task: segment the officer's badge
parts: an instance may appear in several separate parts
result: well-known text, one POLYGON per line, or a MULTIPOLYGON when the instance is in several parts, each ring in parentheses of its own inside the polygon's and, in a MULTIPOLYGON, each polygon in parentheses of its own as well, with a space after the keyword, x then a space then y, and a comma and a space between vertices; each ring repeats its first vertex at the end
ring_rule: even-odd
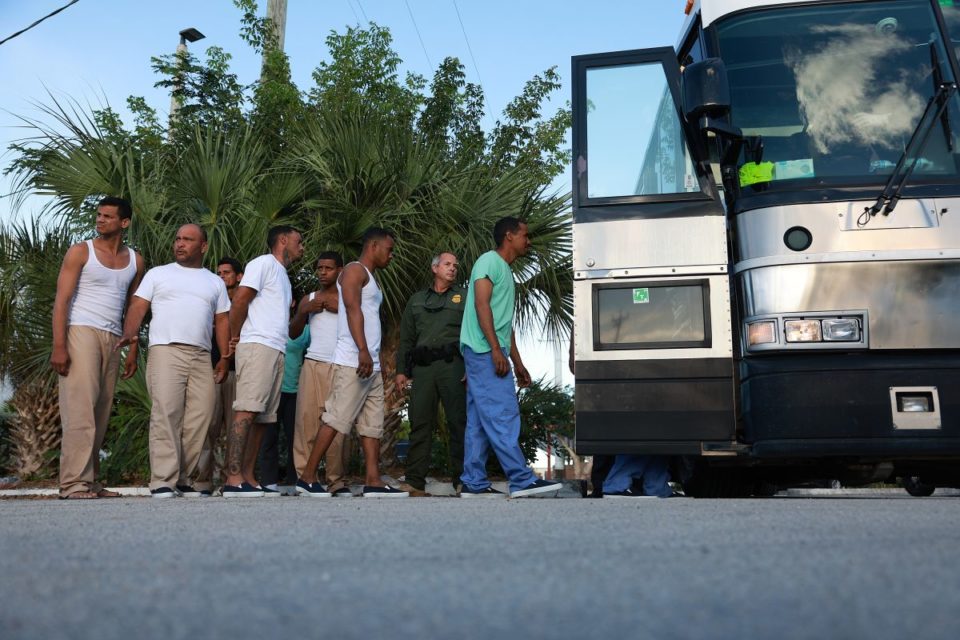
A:
POLYGON ((459 294, 455 294, 451 297, 451 301, 455 304, 459 304, 462 300, 462 296, 459 294))

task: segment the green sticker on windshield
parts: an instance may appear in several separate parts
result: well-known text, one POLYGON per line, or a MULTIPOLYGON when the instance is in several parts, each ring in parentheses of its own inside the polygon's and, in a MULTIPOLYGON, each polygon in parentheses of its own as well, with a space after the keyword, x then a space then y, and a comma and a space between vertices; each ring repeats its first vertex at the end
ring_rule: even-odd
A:
POLYGON ((644 304, 649 302, 649 288, 634 288, 633 291, 633 304, 644 304))
POLYGON ((740 167, 739 174, 740 186, 748 186, 756 183, 765 182, 769 182, 773 180, 774 162, 762 162, 760 163, 746 163, 740 167))

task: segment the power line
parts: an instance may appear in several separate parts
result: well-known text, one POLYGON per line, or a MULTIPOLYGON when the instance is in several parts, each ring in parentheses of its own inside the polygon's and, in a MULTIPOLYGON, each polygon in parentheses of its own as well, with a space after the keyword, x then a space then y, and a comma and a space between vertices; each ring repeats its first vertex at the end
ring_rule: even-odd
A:
POLYGON ((413 14, 409 4, 408 0, 404 0, 407 9, 416 32, 422 48, 428 63, 428 65, 432 70, 433 65, 427 52, 425 45, 413 14))
POLYGON ((357 4, 360 9, 360 10, 364 17, 364 19, 368 24, 370 21, 362 5, 361 0, 356 0, 357 4))
POLYGON ((352 3, 351 0, 346 0, 347 3, 355 17, 358 25, 360 24, 360 20, 359 16, 354 8, 352 3))
MULTIPOLYGON (((476 60, 473 53, 458 6, 456 0, 451 0, 455 9, 468 50, 472 62, 474 67, 481 90, 483 92, 483 83, 476 60)), ((490 119, 490 115, 488 114, 488 119, 490 119)))
POLYGON ((0 45, 1 45, 9 41, 31 29, 47 19, 59 13, 80 0, 71 0, 69 3, 59 8, 47 15, 37 20, 25 28, 0 41, 0 45))
MULTIPOLYGON (((457 6, 457 0, 453 0, 453 7, 457 12, 457 18, 460 22, 460 29, 463 33, 463 38, 467 45, 467 50, 470 54, 470 61, 473 62, 473 70, 477 75, 477 81, 480 85, 480 89, 484 95, 484 102, 486 102, 486 91, 483 91, 483 78, 480 77, 480 68, 477 64, 477 60, 473 55, 473 47, 470 46, 470 39, 467 35, 467 29, 463 24, 463 19, 460 15, 460 7, 457 6)), ((484 113, 487 117, 487 121, 490 125, 492 131, 494 124, 493 117, 485 107, 484 113)))

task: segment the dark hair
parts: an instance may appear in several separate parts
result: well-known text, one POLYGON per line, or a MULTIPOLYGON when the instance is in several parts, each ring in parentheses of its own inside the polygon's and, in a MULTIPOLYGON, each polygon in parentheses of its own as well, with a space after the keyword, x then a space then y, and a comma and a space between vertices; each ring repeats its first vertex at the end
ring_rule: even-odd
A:
POLYGON ((267 241, 268 248, 272 250, 281 236, 294 232, 300 233, 299 230, 292 226, 286 225, 273 226, 268 232, 267 241))
POLYGON ((370 227, 365 232, 362 239, 364 247, 370 242, 387 238, 388 237, 395 240, 396 237, 393 231, 385 228, 375 227, 370 227))
POLYGON ((495 223, 493 230, 493 237, 497 247, 501 246, 508 232, 513 233, 519 232, 521 224, 525 224, 521 220, 515 217, 508 216, 500 219, 495 223))
POLYGON ((239 261, 234 258, 230 257, 223 257, 217 262, 217 267, 224 265, 229 265, 233 269, 236 274, 241 274, 244 270, 242 265, 239 261))
POLYGON ((118 208, 118 214, 121 219, 132 219, 132 208, 130 203, 125 199, 112 196, 106 196, 100 200, 97 206, 98 209, 104 206, 114 206, 118 208))
POLYGON ((322 260, 333 260, 338 268, 340 268, 344 265, 342 257, 340 253, 335 251, 323 251, 318 257, 316 262, 317 264, 322 260))

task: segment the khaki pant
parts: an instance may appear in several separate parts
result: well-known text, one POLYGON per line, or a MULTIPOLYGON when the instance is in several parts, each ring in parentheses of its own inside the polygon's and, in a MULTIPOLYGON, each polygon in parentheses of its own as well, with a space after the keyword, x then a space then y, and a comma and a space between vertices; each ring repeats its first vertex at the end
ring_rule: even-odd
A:
POLYGON ((215 464, 215 453, 221 434, 225 433, 232 423, 234 414, 232 406, 235 398, 236 381, 235 372, 231 370, 220 385, 215 384, 213 413, 198 463, 197 474, 191 485, 197 490, 211 490, 215 464))
POLYGON ((68 376, 59 376, 59 402, 62 430, 59 483, 61 496, 83 491, 99 492, 104 486, 95 480, 99 470, 99 457, 112 407, 120 354, 113 350, 118 338, 106 331, 84 326, 69 326, 67 332, 67 350, 71 361, 68 376))
MULTIPOLYGON (((306 465, 321 424, 321 417, 325 409, 326 401, 330 394, 333 378, 333 364, 309 359, 305 359, 299 378, 293 446, 294 464, 298 478, 304 474, 306 465)), ((326 470, 327 490, 333 492, 345 486, 344 435, 338 432, 326 453, 326 470)))
POLYGON ((215 385, 210 363, 209 351, 198 347, 180 344, 151 346, 148 354, 147 383, 152 402, 149 441, 151 475, 150 490, 165 487, 174 489, 177 484, 189 486, 191 478, 196 475, 202 450, 214 408, 215 385))

